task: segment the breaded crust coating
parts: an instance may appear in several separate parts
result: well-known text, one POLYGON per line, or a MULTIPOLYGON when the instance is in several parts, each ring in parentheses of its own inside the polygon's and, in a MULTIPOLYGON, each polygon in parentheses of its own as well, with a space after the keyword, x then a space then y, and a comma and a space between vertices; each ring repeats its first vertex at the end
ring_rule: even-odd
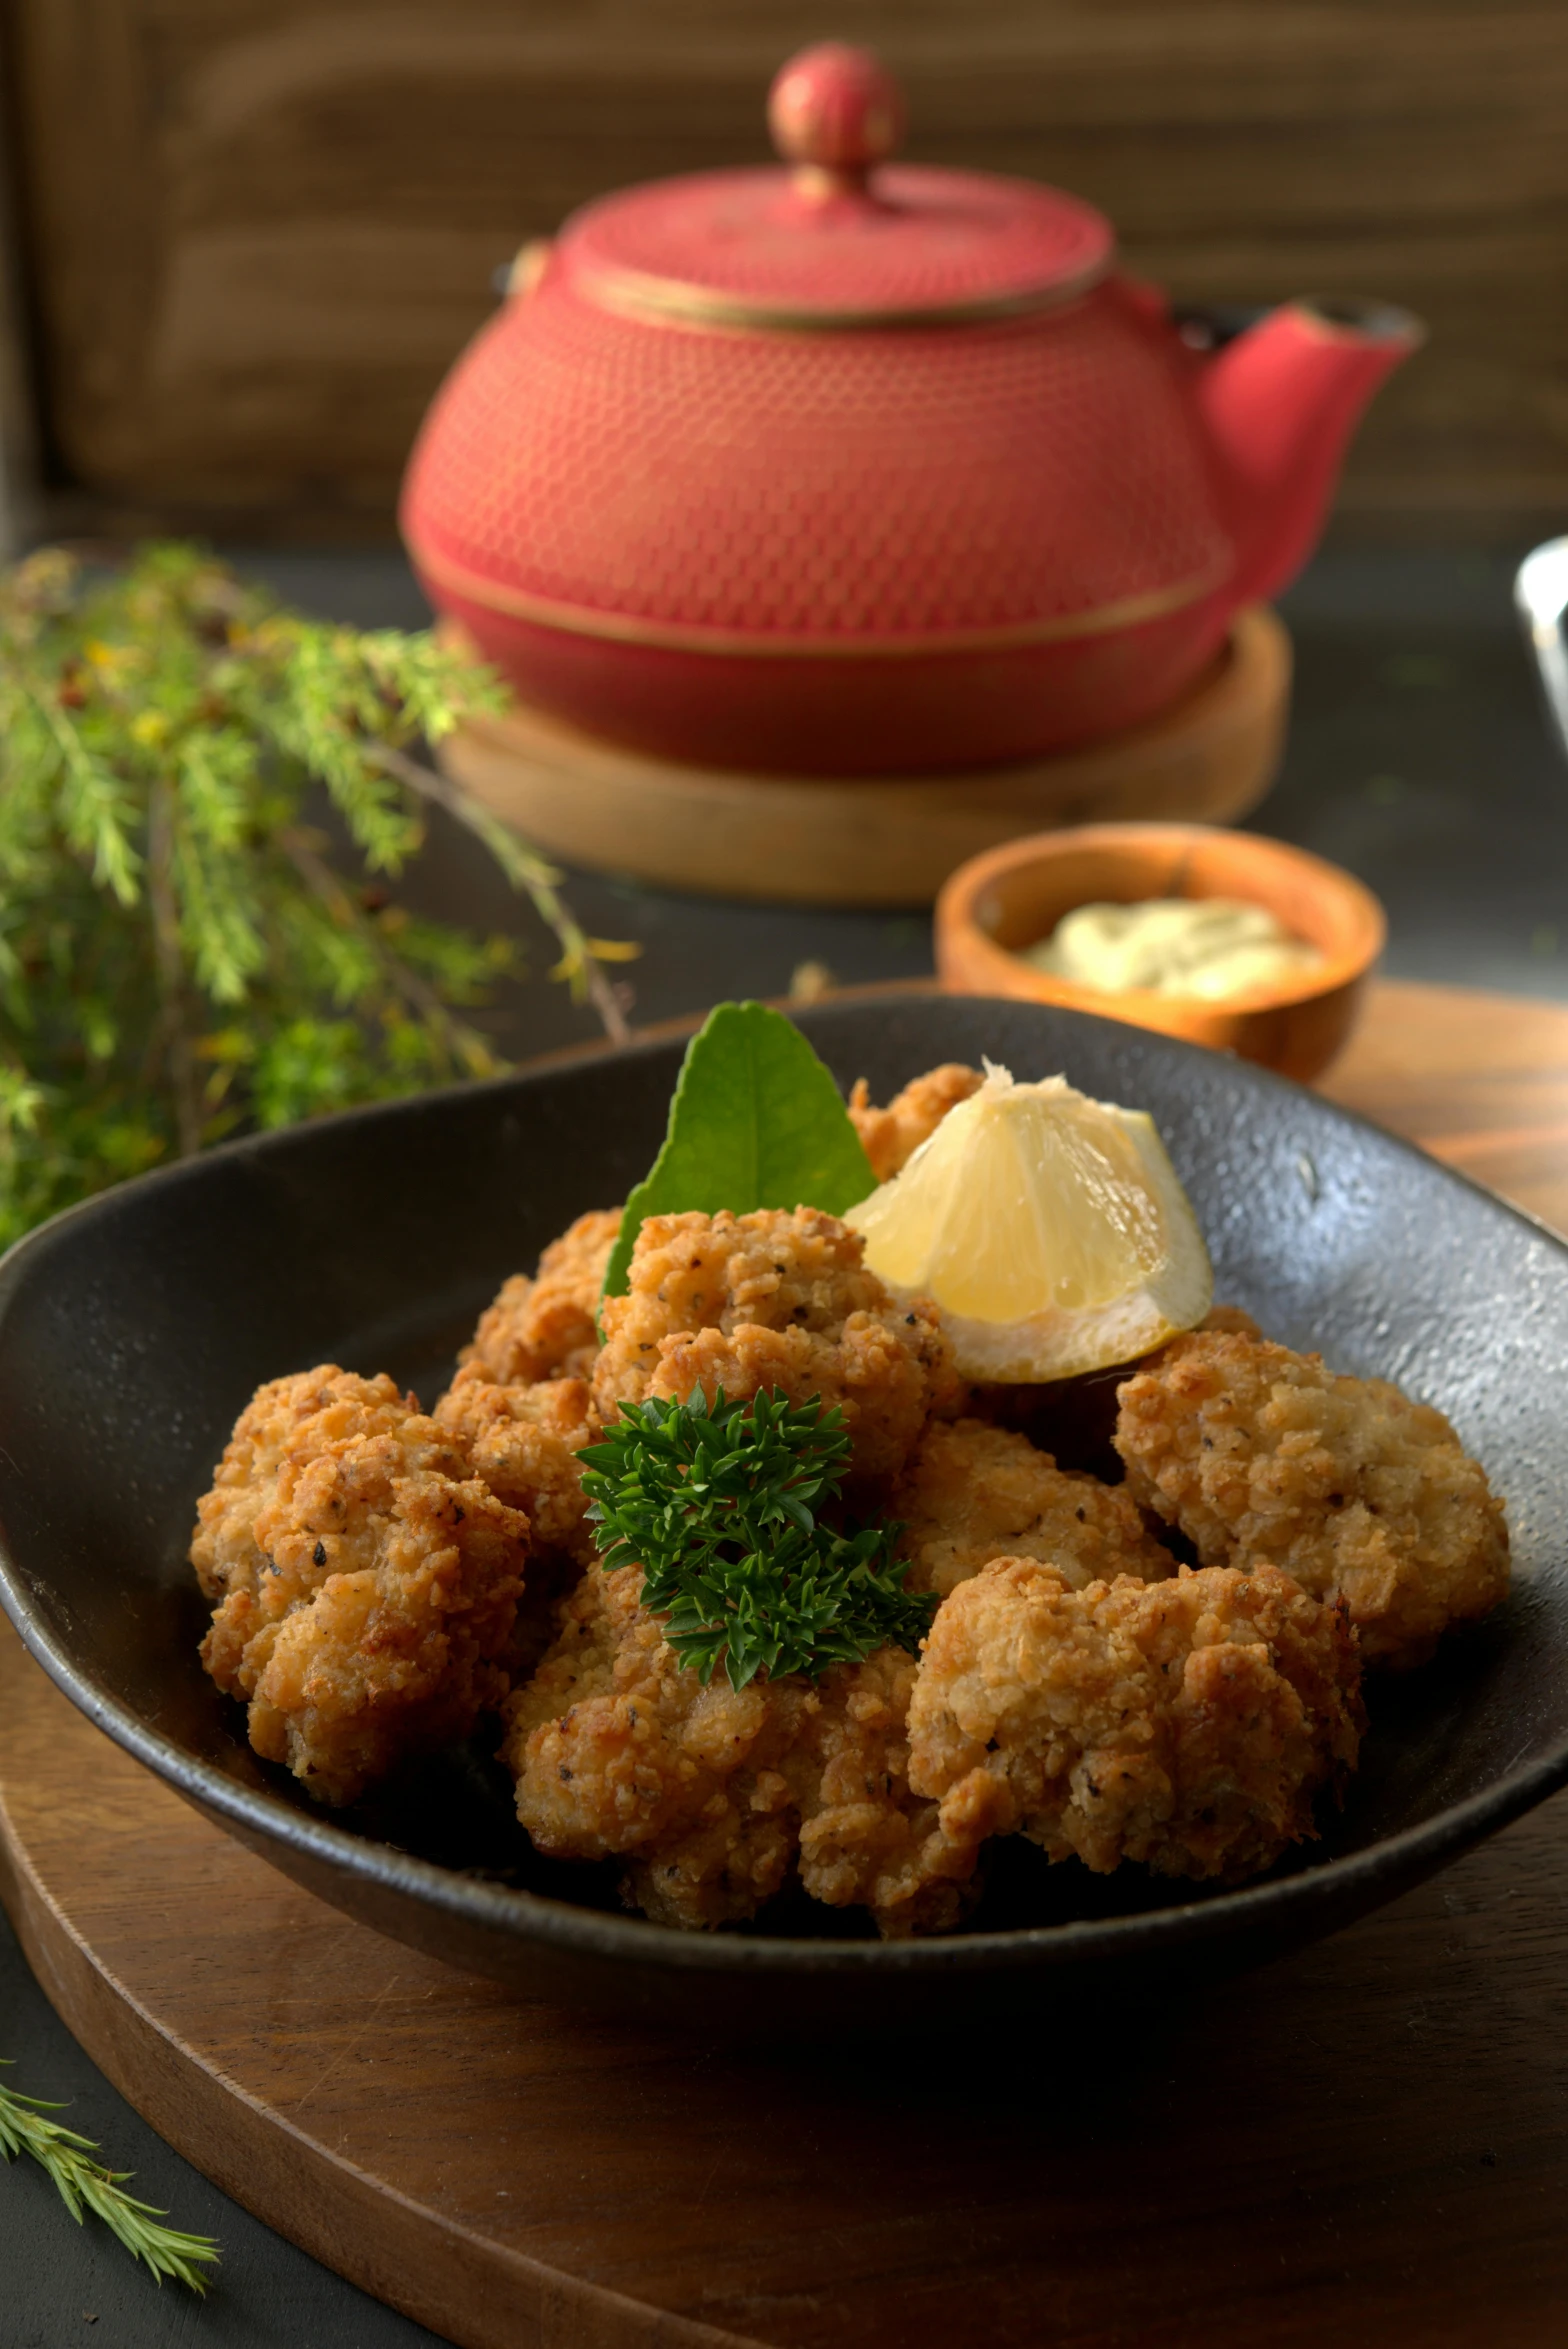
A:
POLYGON ((783 1882, 792 1854, 787 1787, 767 1777, 767 1763, 788 1737, 779 1700, 756 1682, 738 1694, 721 1678, 704 1689, 666 1645, 661 1621, 640 1606, 641 1569, 632 1564, 609 1573, 591 1569, 561 1610, 560 1633, 533 1680, 510 1699, 503 1755, 517 1779, 518 1816, 539 1849, 559 1858, 630 1858, 629 1896, 660 1921, 710 1925, 749 1915, 783 1882))
POLYGON ((1102 1874, 1131 1859, 1162 1875, 1238 1881, 1270 1865, 1290 1843, 1314 1835, 1312 1800, 1354 1768, 1363 1722, 1356 1643, 1342 1610, 1322 1605, 1276 1568, 1187 1570, 1156 1584, 1121 1578, 1073 1592, 1058 1571, 1030 1560, 998 1560, 956 1589, 939 1610, 925 1650, 909 1712, 911 1785, 941 1802, 940 1825, 956 1852, 977 1855, 987 1837, 1021 1830, 1056 1860, 1074 1855, 1102 1874))
POLYGON ((1175 1573, 1177 1564, 1146 1527, 1142 1514, 1125 1489, 1108 1487, 1090 1476, 1061 1470, 1023 1435, 974 1419, 932 1423, 889 1501, 888 1514, 905 1526, 898 1549, 911 1563, 906 1587, 946 1595, 995 1557, 1030 1557, 1054 1565, 1072 1589, 1122 1574, 1149 1582, 1175 1573))
POLYGON ((605 1344, 594 1377, 595 1402, 607 1420, 619 1403, 723 1391, 731 1400, 778 1388, 798 1405, 820 1396, 826 1406, 841 1405, 852 1443, 854 1474, 862 1481, 895 1475, 912 1450, 931 1409, 948 1406, 958 1389, 935 1307, 923 1300, 901 1307, 863 1263, 863 1241, 831 1215, 804 1208, 743 1215, 693 1213, 648 1218, 631 1259, 628 1293, 603 1302, 605 1344))
MULTIPOLYGON (((267 1561, 254 1536, 255 1516, 273 1495, 279 1466, 288 1453, 301 1458, 349 1437, 402 1431, 419 1406, 384 1373, 368 1380, 329 1364, 263 1384, 240 1416, 215 1472, 213 1485, 198 1504, 198 1520, 189 1554, 205 1597, 216 1602, 232 1591, 259 1591, 267 1561)), ((421 1464, 460 1476, 467 1471, 449 1435, 434 1433, 421 1464)))
POLYGON ((807 1893, 830 1906, 865 1905, 886 1940, 948 1931, 960 1924, 983 1888, 977 1874, 941 1831, 938 1805, 910 1792, 907 1717, 918 1670, 916 1658, 887 1646, 854 1666, 836 1666, 816 1684, 817 1710, 808 1717, 797 1776, 801 1787, 800 1876, 807 1893))
POLYGON ((262 1389, 240 1422, 202 1512, 191 1554, 210 1596, 223 1593, 201 1653, 219 1688, 248 1702, 250 1742, 263 1757, 286 1764, 318 1800, 350 1802, 406 1751, 424 1750, 468 1735, 480 1710, 500 1704, 506 1685, 503 1665, 527 1552, 528 1521, 470 1476, 454 1437, 399 1398, 390 1380, 361 1381, 330 1367, 262 1389))
POLYGON ((559 1379, 533 1384, 494 1385, 472 1375, 478 1364, 469 1364, 437 1404, 433 1416, 437 1424, 453 1433, 465 1449, 471 1473, 481 1478, 499 1499, 528 1515, 535 1548, 564 1552, 585 1566, 597 1555, 581 1482, 580 1451, 604 1433, 587 1383, 580 1379, 559 1379))
POLYGON ((968 1893, 939 1872, 948 1859, 934 1804, 913 1802, 908 1793, 903 1722, 916 1662, 885 1649, 858 1665, 835 1667, 814 1685, 799 1675, 734 1691, 721 1676, 705 1687, 665 1643, 662 1620, 640 1605, 641 1569, 631 1565, 608 1573, 591 1569, 561 1611, 561 1633, 532 1682, 511 1699, 504 1756, 517 1779, 518 1816, 540 1850, 565 1859, 627 1858, 622 1896, 660 1923, 709 1928, 750 1917, 788 1881, 797 1866, 807 1891, 833 1906, 866 1904, 888 1933, 941 1929, 958 1921, 968 1893), (929 1846, 939 1867, 923 1864, 929 1846))
POLYGON ((599 1346, 595 1317, 606 1266, 620 1226, 621 1209, 585 1213, 543 1251, 535 1278, 520 1274, 510 1277, 479 1321, 473 1342, 460 1354, 460 1365, 480 1380, 502 1386, 590 1375, 599 1346))
POLYGON ((857 1079, 848 1103, 849 1114, 879 1182, 889 1181, 936 1129, 950 1110, 978 1090, 984 1080, 981 1072, 960 1064, 944 1064, 911 1081, 884 1109, 871 1105, 866 1079, 857 1079))
POLYGON ((1510 1550, 1502 1506, 1444 1417, 1383 1381, 1332 1375, 1318 1358, 1241 1334, 1199 1333, 1177 1340, 1120 1389, 1115 1446, 1126 1464, 1128 1491, 1189 1536, 1206 1566, 1268 1558, 1318 1597, 1346 1602, 1366 1657, 1401 1669, 1427 1660, 1446 1625, 1486 1615, 1507 1592, 1510 1550))

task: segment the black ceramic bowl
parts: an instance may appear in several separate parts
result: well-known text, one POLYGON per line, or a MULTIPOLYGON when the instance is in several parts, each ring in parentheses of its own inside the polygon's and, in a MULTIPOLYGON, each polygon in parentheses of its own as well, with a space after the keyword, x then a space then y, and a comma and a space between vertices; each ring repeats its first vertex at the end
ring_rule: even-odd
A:
POLYGON ((1354 1372, 1384 1374, 1447 1411, 1506 1497, 1518 1561, 1514 1596, 1489 1624, 1450 1639, 1427 1671, 1372 1690, 1373 1726, 1345 1812, 1295 1861, 1239 1892, 1150 1883, 1134 1868, 1100 1879, 1011 1845, 973 1931, 947 1939, 884 1946, 820 1908, 714 1936, 682 1935, 617 1911, 611 1874, 539 1862, 512 1821, 505 1783, 483 1746, 442 1759, 350 1814, 325 1814, 248 1751, 238 1710, 217 1696, 195 1656, 203 1615, 184 1556, 195 1504, 236 1415, 259 1381, 327 1359, 412 1383, 429 1403, 485 1301, 579 1211, 621 1199, 660 1141, 681 1044, 663 1041, 557 1061, 501 1083, 360 1112, 221 1151, 73 1210, 11 1251, 0 1272, 0 1598, 57 1684, 117 1741, 268 1859, 365 1923, 536 1996, 595 2003, 691 2027, 924 2028, 1033 2006, 1048 1991, 1134 1987, 1141 1995, 1281 1952, 1345 1923, 1413 1883, 1568 1780, 1568 1463, 1560 1407, 1568 1379, 1568 1246, 1406 1146, 1265 1072, 1131 1028, 1018 1002, 901 994, 802 1011, 799 1022, 844 1084, 865 1073, 879 1099, 934 1062, 991 1055, 1030 1079, 1062 1068, 1084 1090, 1153 1112, 1210 1240, 1220 1296, 1250 1308, 1270 1333, 1354 1372))

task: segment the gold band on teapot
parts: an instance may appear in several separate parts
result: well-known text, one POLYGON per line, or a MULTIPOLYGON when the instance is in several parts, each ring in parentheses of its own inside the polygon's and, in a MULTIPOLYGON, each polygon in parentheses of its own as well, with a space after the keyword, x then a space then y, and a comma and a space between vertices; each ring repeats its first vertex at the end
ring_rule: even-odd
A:
POLYGON ((593 307, 642 322, 733 333, 799 334, 979 326, 1064 309, 1079 300, 1107 277, 1115 256, 1112 250, 1077 272, 1045 286, 976 297, 943 305, 832 311, 779 304, 639 272, 575 260, 571 274, 572 290, 593 307))
POLYGON ((664 621, 570 604, 495 582, 442 555, 430 553, 411 540, 410 551, 418 568, 441 589, 476 606, 557 631, 672 650, 735 658, 796 659, 917 659, 946 652, 961 653, 1001 650, 1117 632, 1165 617, 1216 592, 1231 575, 1231 560, 1223 555, 1183 581, 1081 610, 997 627, 933 631, 895 636, 810 633, 787 635, 664 621))

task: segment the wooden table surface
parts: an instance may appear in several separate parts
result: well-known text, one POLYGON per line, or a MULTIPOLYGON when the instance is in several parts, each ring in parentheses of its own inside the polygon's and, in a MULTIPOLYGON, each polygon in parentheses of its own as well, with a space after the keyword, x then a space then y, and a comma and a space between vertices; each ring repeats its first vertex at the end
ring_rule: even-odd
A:
MULTIPOLYGON (((229 2191, 333 2265, 469 2349, 908 2349, 1295 2349, 1411 2342, 1419 2349, 1527 2349, 1568 2338, 1568 1800, 1551 1802, 1418 1891, 1303 1956, 1163 2009, 1086 2016, 1045 2004, 1028 2034, 973 2027, 943 2048, 738 2056, 522 2004, 349 1924, 192 1814, 64 1705, 8 1637, 0 1646, 0 1889, 46 1990, 92 2054, 157 2127, 229 2191)), ((1568 1009, 1388 984, 1328 1089, 1568 1228, 1568 1009)))
POLYGON ((1399 1133, 1568 1234, 1568 1007, 1556 1003, 1482 991, 1383 981, 1374 986, 1367 1018, 1319 1090, 1399 1133))

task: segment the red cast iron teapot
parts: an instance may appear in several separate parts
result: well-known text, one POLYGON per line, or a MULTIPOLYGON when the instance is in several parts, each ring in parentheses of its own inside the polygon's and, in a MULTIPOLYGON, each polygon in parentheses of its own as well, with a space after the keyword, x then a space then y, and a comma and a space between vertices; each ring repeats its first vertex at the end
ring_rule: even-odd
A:
POLYGON ((843 774, 937 770, 1024 758, 1131 727, 1175 699, 1217 657, 1236 607, 1279 590, 1313 549, 1353 424, 1378 383, 1421 339, 1416 321, 1385 306, 1289 303, 1212 353, 1190 347, 1160 294, 1115 271, 1113 231, 1098 211, 1056 189, 987 175, 884 162, 902 126, 899 90, 868 53, 830 43, 799 55, 774 82, 769 116, 783 166, 690 175, 607 197, 577 212, 454 368, 428 415, 406 477, 401 526, 426 590, 533 703, 599 734, 678 759, 762 771, 843 774))

